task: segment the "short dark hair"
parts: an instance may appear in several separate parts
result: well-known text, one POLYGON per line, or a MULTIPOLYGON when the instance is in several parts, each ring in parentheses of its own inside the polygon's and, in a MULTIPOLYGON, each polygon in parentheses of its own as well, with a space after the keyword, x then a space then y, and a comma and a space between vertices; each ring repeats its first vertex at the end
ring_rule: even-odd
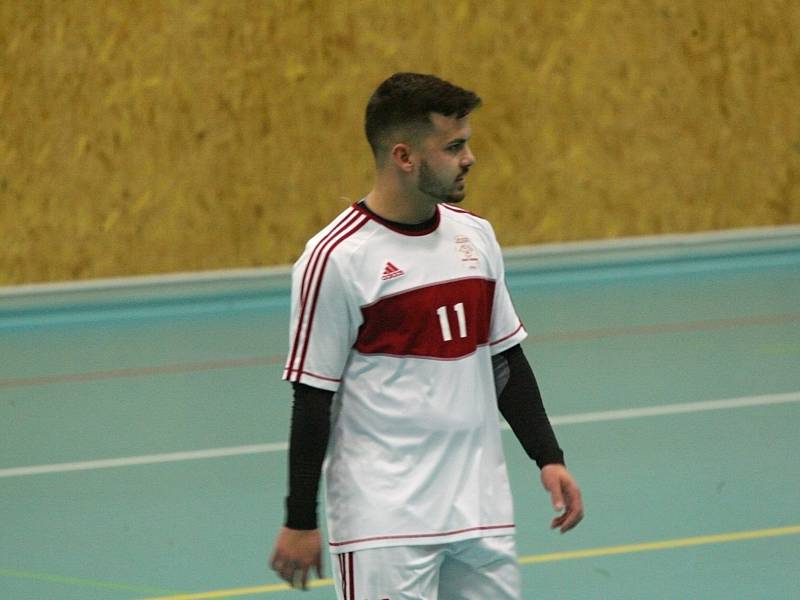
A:
POLYGON ((371 96, 366 107, 365 124, 365 133, 374 155, 378 157, 385 143, 385 135, 397 129, 408 127, 431 127, 430 113, 434 112, 447 116, 464 117, 481 104, 481 98, 473 92, 454 85, 433 75, 403 72, 393 75, 381 83, 371 96))

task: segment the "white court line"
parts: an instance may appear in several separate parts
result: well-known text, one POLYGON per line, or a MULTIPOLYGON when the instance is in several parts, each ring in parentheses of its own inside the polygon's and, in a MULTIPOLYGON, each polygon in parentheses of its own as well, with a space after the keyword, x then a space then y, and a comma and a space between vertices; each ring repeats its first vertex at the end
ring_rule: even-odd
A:
POLYGON ((630 409, 594 412, 553 417, 550 422, 554 425, 560 425, 617 420, 675 414, 681 414, 714 410, 723 410, 746 407, 763 406, 796 402, 800 402, 800 391, 780 394, 757 396, 751 396, 738 398, 675 404, 630 409))
MULTIPOLYGON (((66 463, 0 469, 0 478, 98 469, 173 462, 286 451, 289 443, 281 442, 201 450, 66 463)), ((800 402, 800 392, 788 393, 665 405, 628 409, 582 413, 551 417, 551 422, 554 426, 619 420, 717 410, 722 410, 800 402)), ((502 428, 506 430, 511 429, 504 422, 502 428)))
POLYGON ((0 477, 7 477, 90 470, 109 468, 183 461, 284 451, 288 450, 288 443, 284 442, 231 447, 138 456, 78 462, 0 469, 0 477))

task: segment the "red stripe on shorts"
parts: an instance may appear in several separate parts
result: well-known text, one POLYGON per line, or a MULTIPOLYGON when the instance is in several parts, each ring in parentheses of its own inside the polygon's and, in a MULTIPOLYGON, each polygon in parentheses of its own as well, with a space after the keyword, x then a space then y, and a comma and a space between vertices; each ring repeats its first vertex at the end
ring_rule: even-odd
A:
POLYGON ((355 588, 354 565, 354 561, 353 552, 349 552, 347 556, 348 556, 348 567, 350 583, 350 595, 349 600, 355 600, 355 588))
POLYGON ((346 598, 345 594, 346 592, 346 577, 344 557, 341 553, 337 557, 339 562, 340 576, 341 585, 342 591, 342 597, 346 598))

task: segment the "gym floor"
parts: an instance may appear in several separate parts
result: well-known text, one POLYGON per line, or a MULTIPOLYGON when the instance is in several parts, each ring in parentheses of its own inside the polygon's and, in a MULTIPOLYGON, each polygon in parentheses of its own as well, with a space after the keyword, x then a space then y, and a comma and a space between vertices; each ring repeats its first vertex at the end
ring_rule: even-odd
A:
MULTIPOLYGON (((509 262, 508 284, 530 337, 524 343, 571 470, 582 486, 587 516, 579 528, 563 536, 547 528, 553 514, 534 467, 506 428, 504 441, 515 497, 517 536, 525 598, 672 599, 790 599, 800 595, 800 241, 776 249, 762 252, 728 243, 724 252, 702 254, 662 252, 658 259, 632 250, 623 261, 543 269, 535 256, 509 262)), ((261 294, 237 294, 140 304, 112 303, 0 311, 0 597, 5 600, 186 598, 333 599, 330 560, 326 555, 326 577, 305 594, 287 589, 266 566, 274 537, 282 518, 291 388, 280 379, 288 331, 288 289, 261 294)))

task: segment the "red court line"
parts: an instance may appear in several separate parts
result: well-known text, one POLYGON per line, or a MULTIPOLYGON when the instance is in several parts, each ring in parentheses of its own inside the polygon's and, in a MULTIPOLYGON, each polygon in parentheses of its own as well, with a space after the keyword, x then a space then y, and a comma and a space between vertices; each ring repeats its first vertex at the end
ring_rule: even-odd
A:
POLYGON ((0 380, 0 388, 7 388, 105 380, 109 379, 183 373, 258 366, 281 364, 285 358, 275 356, 271 357, 253 357, 238 359, 224 360, 156 366, 152 367, 129 368, 81 373, 44 376, 0 380))
POLYGON ((716 330, 743 326, 766 325, 774 325, 800 321, 800 312, 782 314, 728 319, 714 319, 682 323, 670 323, 624 327, 604 328, 570 332, 557 332, 549 334, 531 335, 525 340, 530 343, 541 343, 557 341, 574 341, 590 339, 683 332, 690 332, 716 330))
MULTIPOLYGON (((535 344, 564 341, 574 341, 615 337, 715 330, 744 326, 773 325, 800 321, 800 312, 727 319, 717 319, 680 323, 671 323, 610 328, 602 328, 579 331, 563 332, 529 336, 525 342, 535 344)), ((8 388, 83 382, 121 378, 183 373, 282 364, 285 360, 285 356, 265 356, 258 357, 156 366, 152 367, 128 368, 82 373, 40 376, 24 378, 0 379, 0 389, 8 388)))

